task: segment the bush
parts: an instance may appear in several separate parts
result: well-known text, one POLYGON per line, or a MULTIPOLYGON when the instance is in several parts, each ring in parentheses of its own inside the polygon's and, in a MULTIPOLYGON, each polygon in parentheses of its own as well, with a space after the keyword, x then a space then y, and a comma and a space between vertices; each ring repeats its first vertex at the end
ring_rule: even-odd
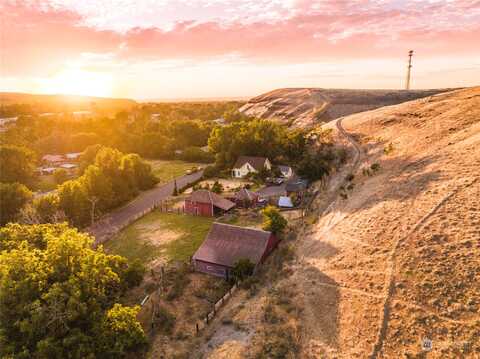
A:
POLYGON ((349 173, 346 177, 346 181, 350 182, 353 181, 354 177, 355 177, 353 173, 349 173))
POLYGON ((222 193, 224 189, 222 184, 219 182, 217 181, 216 180, 212 186, 211 191, 218 194, 222 193))
POLYGON ((297 355, 299 347, 298 341, 295 337, 295 330, 292 326, 284 325, 279 327, 275 327, 268 335, 265 339, 260 352, 256 357, 258 359, 280 359, 294 357, 297 355))
POLYGON ((205 151, 198 147, 187 147, 180 156, 182 160, 186 161, 193 162, 212 163, 214 160, 214 155, 209 152, 205 152, 205 151))
POLYGON ((267 231, 271 231, 272 233, 277 234, 281 232, 286 228, 287 224, 287 220, 281 215, 279 210, 272 206, 268 206, 261 211, 264 217, 263 229, 267 231))
POLYGON ((244 259, 240 259, 235 263, 231 273, 232 275, 232 279, 241 281, 247 278, 248 277, 252 276, 255 268, 255 266, 249 259, 245 258, 244 259))
POLYGON ((123 274, 123 280, 128 288, 132 288, 138 286, 142 282, 144 275, 146 271, 145 267, 140 260, 136 259, 128 264, 128 267, 123 274))
POLYGON ((204 169, 203 176, 206 179, 210 178, 215 177, 219 174, 219 170, 216 166, 212 165, 209 165, 204 169))
POLYGON ((381 167, 379 163, 373 163, 370 167, 373 172, 377 172, 379 171, 381 167))

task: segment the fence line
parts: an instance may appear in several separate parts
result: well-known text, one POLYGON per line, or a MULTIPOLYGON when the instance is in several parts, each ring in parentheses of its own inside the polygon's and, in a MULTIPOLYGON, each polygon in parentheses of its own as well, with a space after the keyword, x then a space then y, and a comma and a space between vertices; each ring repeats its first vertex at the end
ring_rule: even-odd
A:
POLYGON ((233 295, 237 290, 241 282, 239 281, 232 286, 225 295, 220 298, 214 305, 211 311, 199 322, 195 322, 195 330, 197 335, 208 326, 209 323, 214 319, 218 312, 221 307, 225 305, 225 304, 233 295))

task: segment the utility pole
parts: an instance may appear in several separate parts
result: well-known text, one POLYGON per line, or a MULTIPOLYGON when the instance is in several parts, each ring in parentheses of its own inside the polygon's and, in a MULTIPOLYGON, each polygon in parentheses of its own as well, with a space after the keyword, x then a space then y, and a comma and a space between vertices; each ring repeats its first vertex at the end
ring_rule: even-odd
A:
POLYGON ((408 55, 409 57, 408 65, 407 70, 406 86, 406 90, 410 90, 410 80, 411 74, 412 62, 413 50, 410 50, 408 55))

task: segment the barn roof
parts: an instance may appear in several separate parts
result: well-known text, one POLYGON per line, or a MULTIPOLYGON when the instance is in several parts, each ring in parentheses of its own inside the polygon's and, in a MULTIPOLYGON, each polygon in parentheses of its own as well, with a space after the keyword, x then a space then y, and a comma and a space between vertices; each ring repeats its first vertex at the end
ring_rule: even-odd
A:
POLYGON ((220 223, 214 223, 211 228, 205 240, 194 255, 193 259, 222 265, 232 267, 240 259, 248 259, 255 265, 259 263, 265 252, 271 232, 261 230, 252 228, 248 228, 220 223))
POLYGON ((226 211, 234 207, 236 204, 229 200, 222 197, 217 194, 207 190, 197 190, 190 195, 187 199, 193 202, 205 203, 212 204, 216 207, 220 208, 226 211))
POLYGON ((234 166, 234 168, 238 168, 242 167, 245 163, 249 163, 255 170, 259 171, 263 169, 267 160, 267 158, 263 157, 243 156, 239 156, 234 166))

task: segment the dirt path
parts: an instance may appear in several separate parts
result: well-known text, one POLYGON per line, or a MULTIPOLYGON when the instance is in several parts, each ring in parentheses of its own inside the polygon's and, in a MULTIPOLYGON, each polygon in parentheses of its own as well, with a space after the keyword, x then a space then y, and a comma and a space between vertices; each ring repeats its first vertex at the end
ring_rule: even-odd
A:
MULTIPOLYGON (((122 228, 129 224, 132 219, 139 216, 154 205, 157 204, 172 194, 174 187, 174 180, 168 183, 154 188, 150 190, 143 192, 131 202, 122 207, 117 209, 101 218, 92 226, 85 230, 96 237, 96 245, 106 241, 115 233, 122 228)), ((176 177, 177 187, 181 188, 200 179, 204 170, 177 178, 176 177)))

